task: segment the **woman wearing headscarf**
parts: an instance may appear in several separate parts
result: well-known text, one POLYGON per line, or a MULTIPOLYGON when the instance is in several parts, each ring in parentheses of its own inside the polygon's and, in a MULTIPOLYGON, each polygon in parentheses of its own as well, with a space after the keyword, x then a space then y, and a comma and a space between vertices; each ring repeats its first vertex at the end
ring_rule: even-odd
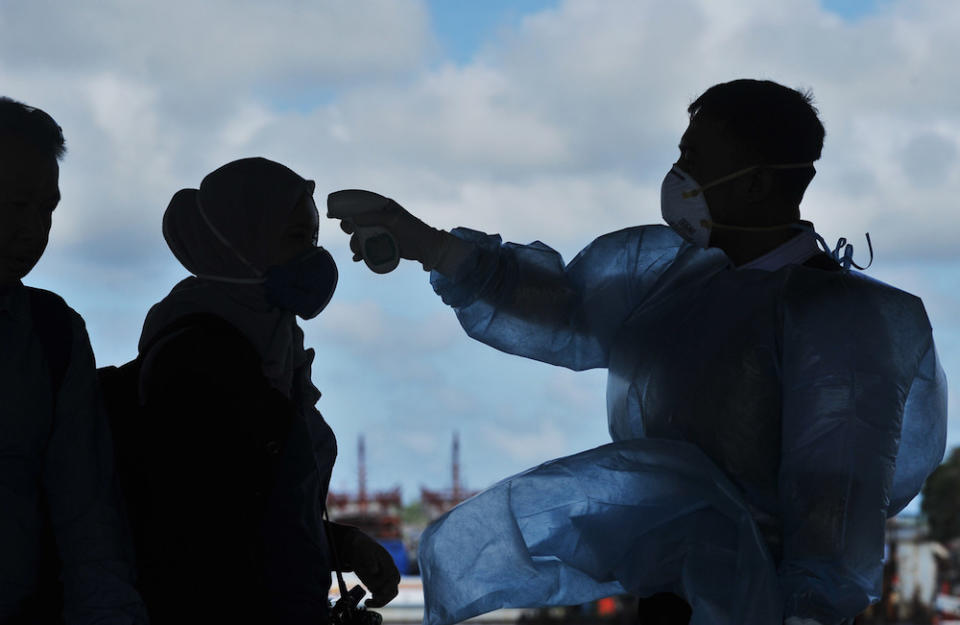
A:
POLYGON ((140 398, 145 407, 145 512, 138 534, 140 586, 154 623, 326 623, 333 546, 342 570, 355 570, 373 594, 368 606, 382 606, 396 595, 399 573, 384 548, 354 528, 323 522, 321 516, 337 448, 334 434, 314 406, 321 394, 310 380, 314 349, 305 349, 296 316, 311 320, 327 305, 337 283, 337 269, 328 251, 316 246, 319 218, 312 196, 314 184, 282 165, 261 157, 230 162, 206 176, 198 189, 183 189, 174 195, 163 218, 163 234, 174 255, 191 274, 148 312, 140 341, 140 398))

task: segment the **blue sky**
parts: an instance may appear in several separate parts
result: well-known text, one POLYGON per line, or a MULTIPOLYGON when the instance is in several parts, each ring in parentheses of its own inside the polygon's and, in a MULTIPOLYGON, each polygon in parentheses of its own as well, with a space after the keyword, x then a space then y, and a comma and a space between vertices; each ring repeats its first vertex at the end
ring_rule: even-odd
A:
POLYGON ((523 16, 556 7, 556 0, 487 0, 479 2, 431 0, 426 4, 429 8, 432 29, 440 44, 444 60, 462 64, 470 61, 479 48, 491 41, 501 29, 515 28, 523 16))
MULTIPOLYGON (((234 158, 263 154, 317 181, 317 204, 335 188, 370 188, 390 195, 436 227, 472 226, 522 243, 542 239, 570 258, 597 235, 631 225, 659 222, 659 181, 675 157, 688 102, 713 83, 747 75, 813 89, 827 132, 826 148, 803 209, 831 243, 843 235, 862 247, 862 232, 871 231, 878 258, 868 273, 923 297, 952 387, 960 385, 960 263, 955 242, 960 232, 953 210, 960 193, 960 101, 951 86, 960 9, 927 0, 891 2, 683 0, 662 2, 366 0, 349 3, 278 3, 270 10, 218 0, 197 7, 186 0, 126 6, 119 0, 91 7, 40 0, 0 5, 0 81, 8 94, 50 111, 64 127, 70 151, 62 166, 62 196, 48 253, 26 282, 60 292, 85 318, 100 365, 132 359, 144 314, 186 273, 168 252, 158 225, 173 191, 198 184, 204 174, 234 158)), ((389 276, 376 276, 350 262, 345 239, 332 221, 323 223, 320 239, 341 266, 341 285, 327 312, 304 326, 308 344, 318 350, 313 379, 324 394, 318 406, 337 433, 341 448, 332 487, 355 488, 357 434, 366 432, 371 488, 402 486, 406 500, 417 497, 419 486, 448 484, 450 436, 460 430, 464 478, 477 488, 539 463, 607 442, 603 370, 577 373, 501 354, 467 338, 417 267, 403 266, 389 276)), ((951 429, 950 444, 960 443, 960 430, 951 429)))
POLYGON ((874 14, 880 10, 883 4, 890 4, 884 0, 821 0, 822 6, 829 11, 850 20, 856 20, 874 14))

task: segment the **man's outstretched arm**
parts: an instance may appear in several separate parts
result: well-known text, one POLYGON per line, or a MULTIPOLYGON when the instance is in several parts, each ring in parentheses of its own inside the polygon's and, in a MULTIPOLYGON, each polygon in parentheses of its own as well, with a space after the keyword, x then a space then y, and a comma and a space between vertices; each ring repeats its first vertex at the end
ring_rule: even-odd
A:
MULTIPOLYGON (((626 229, 599 237, 566 265, 559 253, 538 241, 527 245, 501 242, 500 237, 462 228, 449 233, 429 227, 393 201, 379 212, 369 213, 341 225, 346 232, 354 232, 354 226, 375 225, 388 229, 397 239, 402 257, 415 260, 432 270, 431 281, 436 291, 455 312, 468 335, 500 350, 576 370, 607 366, 609 345, 625 319, 676 256, 682 240, 662 225, 626 229)), ((350 240, 355 260, 361 260, 359 239, 356 235, 350 240)))

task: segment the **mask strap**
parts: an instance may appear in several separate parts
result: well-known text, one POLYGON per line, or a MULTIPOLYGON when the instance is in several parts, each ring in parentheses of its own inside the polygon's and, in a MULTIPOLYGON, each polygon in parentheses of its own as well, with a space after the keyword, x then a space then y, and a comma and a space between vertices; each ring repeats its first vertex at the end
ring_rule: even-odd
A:
POLYGON ((207 226, 210 230, 221 243, 234 253, 237 258, 253 272, 257 279, 223 278, 212 276, 197 276, 207 279, 241 284, 256 283, 262 282, 262 272, 259 270, 243 257, 220 232, 207 217, 199 197, 199 193, 196 194, 196 202, 200 215, 207 226))
POLYGON ((683 191, 681 194, 684 199, 689 199, 697 196, 707 189, 723 183, 743 175, 751 171, 762 168, 773 169, 792 169, 809 167, 813 166, 814 162, 807 162, 803 163, 774 164, 770 165, 753 165, 714 180, 707 184, 689 191, 683 191))
POLYGON ((820 234, 813 230, 813 233, 822 251, 827 254, 833 256, 833 254, 825 240, 820 234))
POLYGON ((866 238, 870 255, 870 260, 866 266, 861 266, 853 260, 854 248, 852 244, 847 243, 847 239, 843 237, 839 238, 836 246, 832 252, 827 248, 827 252, 842 266, 845 271, 849 271, 851 265, 859 270, 865 270, 871 266, 874 259, 874 252, 872 246, 872 242, 869 233, 864 233, 866 238), (839 255, 843 249, 843 256, 839 255))
POLYGON ((779 225, 764 227, 757 227, 735 226, 722 224, 705 219, 700 221, 700 224, 706 227, 718 229, 737 230, 759 232, 782 230, 789 228, 800 227, 797 223, 793 222, 779 225))
POLYGON ((318 244, 319 230, 319 212, 311 191, 311 193, 307 196, 314 213, 317 226, 313 231, 312 238, 312 243, 315 248, 318 244))
POLYGON ((266 278, 233 278, 201 274, 195 274, 197 278, 213 281, 236 284, 261 284, 265 282, 266 278))

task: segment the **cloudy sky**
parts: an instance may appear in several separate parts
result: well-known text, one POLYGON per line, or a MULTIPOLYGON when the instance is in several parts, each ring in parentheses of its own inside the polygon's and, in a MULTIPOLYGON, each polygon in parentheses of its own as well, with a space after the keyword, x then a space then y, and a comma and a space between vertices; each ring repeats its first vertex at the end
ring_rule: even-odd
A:
MULTIPOLYGON (((570 258, 597 235, 630 225, 659 222, 659 182, 676 158, 688 103, 714 83, 752 76, 812 90, 828 133, 822 160, 801 209, 829 241, 845 235, 863 252, 863 232, 871 233, 877 255, 869 274, 923 297, 952 387, 960 390, 960 95, 954 70, 960 55, 960 3, 944 0, 671 0, 507 0, 191 1, 81 3, 47 0, 0 0, 0 92, 51 112, 65 130, 69 152, 61 167, 62 198, 46 256, 25 282, 60 292, 85 318, 100 366, 133 359, 144 314, 185 274, 160 236, 161 216, 172 194, 229 160, 258 154, 281 162, 316 182, 319 206, 333 189, 367 188, 389 195, 435 227, 466 225, 521 242, 543 240, 570 258)), ((366 432, 370 487, 402 486, 405 500, 416 499, 420 485, 449 486, 451 434, 461 432, 464 479, 475 488, 554 457, 607 443, 603 371, 576 373, 498 353, 467 338, 416 265, 380 277, 351 262, 346 239, 331 220, 322 224, 320 239, 341 266, 340 286, 327 311, 304 325, 308 344, 318 351, 313 381, 325 394, 318 405, 341 441, 333 488, 356 488, 356 435, 366 432)), ((960 444, 960 428, 951 424, 949 444, 960 444)))

